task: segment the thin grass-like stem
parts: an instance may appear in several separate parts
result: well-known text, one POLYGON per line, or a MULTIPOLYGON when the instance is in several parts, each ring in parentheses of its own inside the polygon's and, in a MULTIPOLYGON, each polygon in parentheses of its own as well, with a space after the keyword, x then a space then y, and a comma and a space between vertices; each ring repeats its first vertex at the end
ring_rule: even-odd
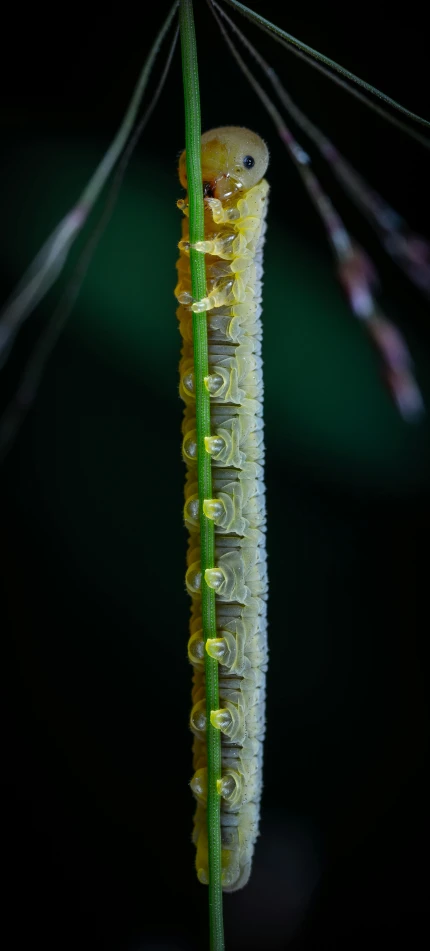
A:
POLYGON ((295 139, 286 125, 281 114, 240 55, 216 11, 217 3, 211 3, 211 8, 222 34, 238 65, 264 105, 301 177, 311 199, 322 220, 338 265, 338 276, 347 294, 352 311, 366 326, 384 361, 387 379, 392 395, 403 418, 409 422, 418 422, 425 410, 421 394, 414 377, 412 360, 406 342, 400 333, 382 313, 376 302, 373 292, 378 283, 376 271, 367 255, 351 237, 327 194, 325 194, 312 170, 310 158, 295 139))
POLYGON ((33 405, 46 365, 53 350, 66 325, 100 241, 108 225, 119 195, 122 183, 131 157, 142 133, 153 113, 165 84, 169 72, 177 42, 179 30, 179 24, 174 35, 160 80, 149 104, 131 136, 119 162, 112 180, 106 202, 100 218, 90 235, 80 255, 67 286, 34 348, 21 374, 17 389, 9 404, 0 417, 0 466, 11 447, 27 414, 33 405))
POLYGON ((78 235, 84 226, 93 207, 119 159, 135 124, 140 104, 159 50, 169 30, 177 10, 179 0, 175 0, 152 46, 144 65, 122 122, 113 140, 74 206, 65 216, 49 237, 36 256, 0 313, 0 369, 7 358, 16 336, 21 326, 48 292, 63 270, 70 250, 78 235))
POLYGON ((309 46, 271 22, 257 12, 250 9, 237 0, 224 0, 231 6, 269 35, 296 54, 306 60, 308 64, 321 71, 330 79, 347 89, 347 91, 363 101, 367 106, 378 113, 418 141, 427 148, 430 148, 430 140, 419 134, 413 127, 409 127, 386 110, 378 107, 369 99, 359 93, 355 86, 358 86, 408 118, 430 129, 430 121, 408 109, 383 92, 323 54, 309 46), (348 84, 339 79, 339 75, 348 80, 348 84))
MULTIPOLYGON (((204 239, 204 207, 201 164, 201 127, 197 51, 194 25, 192 0, 180 0, 180 22, 185 109, 186 155, 189 209, 191 286, 193 298, 199 300, 206 296, 205 258, 202 254, 192 249, 192 245, 204 239)), ((204 438, 210 435, 210 397, 203 380, 209 374, 207 327, 206 313, 193 313, 193 338, 196 411, 198 488, 200 519, 202 594, 202 621, 204 640, 216 637, 215 592, 205 583, 205 569, 214 567, 215 559, 214 522, 206 517, 203 511, 203 500, 212 498, 211 458, 205 449, 204 438)), ((221 777, 221 749, 220 732, 210 724, 210 712, 219 708, 218 683, 218 662, 205 653, 205 672, 207 719, 208 794, 207 807, 209 866, 209 907, 211 951, 224 951, 222 902, 221 865, 220 798, 216 783, 221 777)))

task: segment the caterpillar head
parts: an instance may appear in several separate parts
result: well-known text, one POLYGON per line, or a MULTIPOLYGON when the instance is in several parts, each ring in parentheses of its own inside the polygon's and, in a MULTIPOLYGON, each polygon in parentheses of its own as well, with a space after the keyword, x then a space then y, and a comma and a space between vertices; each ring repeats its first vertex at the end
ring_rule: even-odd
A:
MULTIPOLYGON (((269 155, 266 144, 257 134, 245 128, 232 126, 214 129, 203 134, 201 140, 202 177, 205 197, 213 197, 225 202, 238 191, 246 191, 256 185, 264 176, 268 167, 269 155)), ((186 159, 184 150, 180 158, 179 167, 179 176, 182 186, 187 189, 186 159)))

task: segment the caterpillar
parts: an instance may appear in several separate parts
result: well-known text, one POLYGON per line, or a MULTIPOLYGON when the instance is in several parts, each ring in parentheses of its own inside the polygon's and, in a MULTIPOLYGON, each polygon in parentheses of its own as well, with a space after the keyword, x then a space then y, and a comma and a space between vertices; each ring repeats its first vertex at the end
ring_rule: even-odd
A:
MULTIPOLYGON (((175 295, 179 303, 177 314, 182 341, 179 390, 184 403, 182 455, 186 465, 184 520, 189 532, 186 585, 192 601, 188 656, 193 668, 191 728, 194 735, 192 791, 197 801, 193 834, 198 879, 208 884, 206 708, 204 662, 205 650, 219 662, 219 692, 221 709, 211 713, 211 724, 221 730, 222 777, 218 785, 221 798, 222 890, 236 891, 248 882, 259 824, 265 720, 265 684, 267 664, 267 573, 265 540, 266 520, 264 474, 262 346, 262 257, 269 186, 265 178, 269 158, 267 146, 258 135, 241 127, 222 127, 201 135, 202 176, 205 201, 205 240, 193 246, 206 255, 207 298, 194 302, 190 289, 188 198, 177 201, 184 214, 175 295), (199 504, 196 469, 197 453, 193 360, 192 313, 206 311, 210 374, 204 379, 211 401, 211 435, 205 439, 205 449, 211 456, 213 499, 203 501, 204 515, 214 521, 216 565, 202 574, 200 566, 199 504), (203 641, 201 612, 201 584, 207 584, 215 590, 217 637, 203 641)), ((187 189, 185 150, 179 160, 179 182, 187 189)))

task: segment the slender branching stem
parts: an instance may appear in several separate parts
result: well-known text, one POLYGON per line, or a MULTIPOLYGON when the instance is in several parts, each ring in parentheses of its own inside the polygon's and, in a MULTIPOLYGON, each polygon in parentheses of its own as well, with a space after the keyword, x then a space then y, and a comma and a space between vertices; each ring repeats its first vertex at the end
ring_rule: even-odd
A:
POLYGON ((408 109, 383 92, 323 54, 309 46, 271 22, 260 14, 248 8, 237 0, 224 0, 232 7, 295 54, 305 59, 309 65, 320 70, 329 78, 345 88, 372 109, 417 140, 426 147, 430 149, 430 139, 420 135, 415 129, 402 123, 387 110, 376 106, 370 99, 361 95, 355 87, 360 87, 368 93, 376 97, 390 107, 414 121, 430 129, 430 121, 408 109), (338 76, 342 76, 349 82, 345 83, 338 76))

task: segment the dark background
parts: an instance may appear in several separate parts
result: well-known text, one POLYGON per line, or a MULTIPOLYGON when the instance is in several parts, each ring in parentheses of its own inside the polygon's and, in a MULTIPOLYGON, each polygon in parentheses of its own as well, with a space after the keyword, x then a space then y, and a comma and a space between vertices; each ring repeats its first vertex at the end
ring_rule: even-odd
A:
MULTIPOLYGON (((181 405, 177 393, 178 336, 173 293, 179 224, 176 160, 184 141, 179 61, 177 55, 165 91, 132 161, 109 229, 103 238, 70 322, 48 365, 36 402, 1 470, 2 765, 4 800, 2 811, 3 925, 5 947, 85 948, 125 951, 195 951, 208 947, 206 892, 195 881, 192 849, 191 740, 187 725, 191 678, 186 656, 188 607, 183 581, 186 538, 182 525, 181 405)), ((203 127, 239 123, 256 129, 269 142, 271 199, 265 269, 265 368, 271 656, 262 821, 252 880, 244 891, 225 900, 227 949, 258 951, 344 949, 396 942, 412 947, 428 933, 428 650, 429 422, 410 427, 400 420, 380 379, 379 358, 350 313, 334 276, 332 259, 321 225, 265 114, 231 61, 204 5, 196 4, 201 76, 203 127)), ((120 121, 155 30, 169 7, 164 1, 151 6, 104 5, 98 13, 83 4, 50 12, 9 7, 4 22, 5 51, 1 60, 2 174, 1 282, 3 300, 56 223, 74 203, 120 121)), ((254 8, 421 114, 428 116, 426 33, 419 3, 393 13, 389 4, 367 2, 340 10, 331 4, 251 3, 254 8)), ((279 72, 292 95, 414 229, 429 236, 428 152, 253 28, 243 27, 279 72)), ((429 307, 381 252, 376 239, 316 158, 314 168, 354 234, 372 254, 381 276, 383 307, 406 335, 429 406, 429 307)), ((2 378, 2 405, 7 405, 25 359, 64 288, 64 277, 25 328, 2 378)))

